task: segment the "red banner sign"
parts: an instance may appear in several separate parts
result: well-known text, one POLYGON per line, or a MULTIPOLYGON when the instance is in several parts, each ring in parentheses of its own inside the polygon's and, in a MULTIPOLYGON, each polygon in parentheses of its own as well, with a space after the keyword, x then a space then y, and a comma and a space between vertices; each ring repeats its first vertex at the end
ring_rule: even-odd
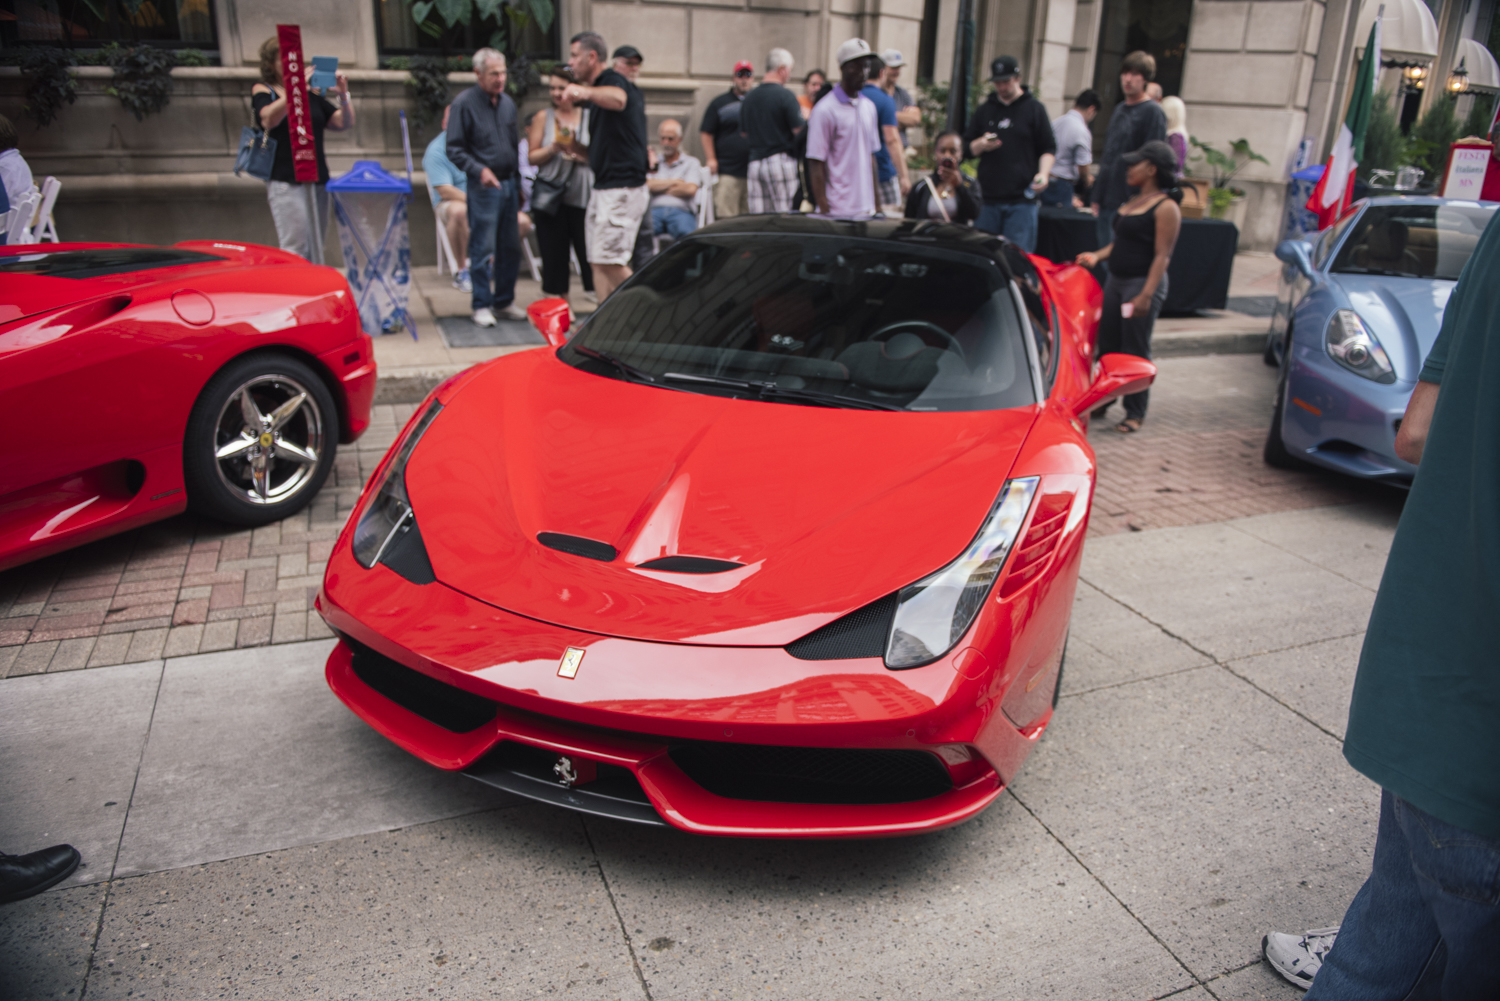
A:
POLYGON ((281 69, 288 102, 288 124, 291 142, 291 153, 296 181, 304 183, 319 181, 314 137, 299 25, 277 25, 281 69))

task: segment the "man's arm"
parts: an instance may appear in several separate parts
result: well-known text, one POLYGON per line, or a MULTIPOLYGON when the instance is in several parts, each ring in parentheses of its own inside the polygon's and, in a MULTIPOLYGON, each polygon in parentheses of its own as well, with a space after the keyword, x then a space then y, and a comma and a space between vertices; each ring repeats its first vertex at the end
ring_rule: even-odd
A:
POLYGON ((921 126, 921 109, 916 105, 909 105, 897 111, 897 121, 900 126, 905 127, 921 126))
POLYGON ((1410 399, 1395 440, 1395 450, 1398 457, 1414 465, 1419 464, 1425 448, 1440 387, 1437 383, 1419 381, 1410 399))
POLYGON ((826 195, 827 169, 825 162, 821 160, 808 158, 807 163, 812 196, 817 212, 826 215, 829 211, 826 195))
POLYGON ((1043 190, 1050 181, 1051 170, 1055 162, 1055 156, 1051 153, 1043 153, 1039 159, 1037 176, 1032 186, 1034 190, 1043 190), (1039 179, 1040 185, 1036 184, 1039 179))
POLYGON ((604 110, 615 111, 624 110, 627 102, 626 93, 623 88, 612 86, 594 87, 574 83, 569 85, 565 90, 566 98, 576 104, 586 102, 604 110))
POLYGON ((468 149, 468 119, 465 109, 456 106, 451 114, 447 136, 446 150, 448 158, 458 169, 471 177, 477 177, 485 167, 472 156, 468 149))
POLYGON ((705 154, 705 165, 711 174, 717 175, 719 171, 718 159, 716 153, 714 135, 708 132, 704 131, 699 134, 705 154))
POLYGON ((901 192, 903 197, 910 192, 911 184, 898 129, 893 125, 886 125, 881 128, 886 148, 896 170, 901 192))

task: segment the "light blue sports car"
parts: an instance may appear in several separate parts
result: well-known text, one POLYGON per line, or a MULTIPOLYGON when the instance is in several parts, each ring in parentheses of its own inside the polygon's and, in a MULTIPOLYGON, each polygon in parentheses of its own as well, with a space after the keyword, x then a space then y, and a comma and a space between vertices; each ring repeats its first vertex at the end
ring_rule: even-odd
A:
POLYGON ((1437 336, 1446 303, 1460 273, 1498 205, 1491 203, 1428 197, 1389 196, 1364 199, 1313 241, 1285 240, 1275 252, 1284 265, 1265 355, 1267 363, 1281 367, 1275 406, 1263 456, 1269 465, 1286 468, 1308 463, 1356 476, 1408 487, 1416 468, 1395 457, 1394 438, 1425 358, 1437 336))

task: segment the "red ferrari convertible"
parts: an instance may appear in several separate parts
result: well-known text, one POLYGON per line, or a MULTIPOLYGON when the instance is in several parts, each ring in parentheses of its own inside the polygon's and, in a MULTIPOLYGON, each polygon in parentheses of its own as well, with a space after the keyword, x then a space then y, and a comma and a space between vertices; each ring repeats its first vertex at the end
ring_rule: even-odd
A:
POLYGON ((233 524, 258 525, 286 517, 308 503, 331 471, 337 444, 352 442, 367 427, 376 381, 372 341, 363 333, 348 284, 339 272, 272 248, 217 242, 194 242, 168 247, 89 244, 58 244, 0 247, 0 425, 9 430, 0 445, 0 570, 178 513, 187 508, 233 524))
POLYGON ((897 835, 935 829, 974 817, 1000 794, 1049 723, 1055 702, 1096 469, 1081 423, 1093 406, 1152 381, 1151 363, 1121 354, 1092 359, 1101 292, 1085 270, 1050 265, 982 232, 931 222, 837 222, 792 215, 744 217, 702 229, 664 251, 571 334, 563 300, 535 302, 530 313, 552 345, 479 365, 441 385, 418 410, 373 477, 329 560, 318 608, 340 637, 325 669, 332 690, 369 724, 423 760, 531 798, 597 814, 711 834, 794 837, 897 835))

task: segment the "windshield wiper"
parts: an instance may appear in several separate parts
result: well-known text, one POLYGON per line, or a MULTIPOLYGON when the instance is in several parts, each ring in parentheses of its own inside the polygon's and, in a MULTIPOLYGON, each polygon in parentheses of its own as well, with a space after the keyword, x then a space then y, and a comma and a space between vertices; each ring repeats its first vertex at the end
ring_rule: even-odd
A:
POLYGON ((697 382, 754 392, 763 397, 776 397, 840 407, 894 411, 906 411, 905 407, 876 401, 811 390, 782 387, 772 382, 746 380, 672 372, 668 372, 661 375, 662 380, 697 382))
POLYGON ((628 363, 610 353, 576 344, 569 344, 569 349, 585 356, 603 361, 617 369, 621 374, 633 379, 653 384, 657 382, 656 377, 647 372, 628 363))

